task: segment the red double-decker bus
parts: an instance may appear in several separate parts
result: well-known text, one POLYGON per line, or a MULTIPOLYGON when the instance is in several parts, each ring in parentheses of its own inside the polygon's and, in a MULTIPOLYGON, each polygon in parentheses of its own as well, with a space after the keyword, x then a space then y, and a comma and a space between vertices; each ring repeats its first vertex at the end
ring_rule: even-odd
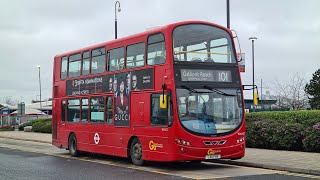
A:
POLYGON ((190 161, 199 162, 209 159, 238 159, 243 157, 245 152, 245 123, 243 93, 235 48, 232 35, 230 30, 212 23, 200 21, 186 21, 171 24, 137 34, 88 47, 55 56, 54 60, 53 83, 53 125, 52 144, 58 147, 68 149, 72 156, 76 156, 81 152, 90 152, 130 158, 135 165, 142 165, 144 161, 190 161))

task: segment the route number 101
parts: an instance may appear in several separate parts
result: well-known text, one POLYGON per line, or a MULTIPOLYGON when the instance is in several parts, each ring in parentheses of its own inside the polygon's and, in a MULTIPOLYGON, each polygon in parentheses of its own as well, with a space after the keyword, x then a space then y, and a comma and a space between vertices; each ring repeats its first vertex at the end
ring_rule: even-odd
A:
POLYGON ((229 74, 226 72, 220 72, 218 73, 219 79, 220 80, 218 81, 229 82, 229 74))

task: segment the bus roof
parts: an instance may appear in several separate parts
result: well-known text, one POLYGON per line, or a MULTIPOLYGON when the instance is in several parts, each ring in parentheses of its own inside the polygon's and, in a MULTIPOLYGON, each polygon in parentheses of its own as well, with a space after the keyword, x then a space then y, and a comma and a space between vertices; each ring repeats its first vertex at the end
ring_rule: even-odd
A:
POLYGON ((146 30, 146 31, 123 37, 116 39, 112 39, 114 40, 107 41, 93 45, 82 48, 64 53, 59 54, 55 56, 55 60, 58 57, 66 56, 78 53, 89 50, 112 44, 126 41, 130 39, 136 38, 141 36, 145 36, 150 34, 154 34, 159 32, 163 32, 164 30, 174 28, 174 27, 186 24, 196 24, 194 23, 201 24, 207 24, 216 26, 225 30, 229 31, 230 30, 220 25, 209 22, 203 21, 190 20, 192 21, 184 21, 168 24, 169 25, 160 26, 146 30))

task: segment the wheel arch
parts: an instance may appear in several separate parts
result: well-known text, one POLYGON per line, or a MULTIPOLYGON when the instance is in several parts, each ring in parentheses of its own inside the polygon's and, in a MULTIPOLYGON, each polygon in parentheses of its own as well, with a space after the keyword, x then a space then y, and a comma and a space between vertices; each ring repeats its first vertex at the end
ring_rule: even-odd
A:
POLYGON ((77 137, 75 133, 72 131, 71 131, 68 136, 68 138, 67 143, 68 141, 67 146, 67 150, 69 150, 69 142, 71 135, 75 135, 73 136, 77 137))
POLYGON ((134 135, 132 136, 131 136, 128 142, 127 147, 127 156, 128 158, 132 155, 130 155, 130 150, 131 144, 134 139, 137 139, 141 142, 138 136, 134 135))

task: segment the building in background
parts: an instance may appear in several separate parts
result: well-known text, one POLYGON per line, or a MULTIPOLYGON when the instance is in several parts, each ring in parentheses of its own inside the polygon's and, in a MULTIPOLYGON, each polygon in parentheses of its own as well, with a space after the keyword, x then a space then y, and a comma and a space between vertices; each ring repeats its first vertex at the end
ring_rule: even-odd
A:
POLYGON ((2 105, 0 109, 0 127, 9 126, 11 126, 15 124, 20 124, 24 123, 40 118, 51 118, 52 116, 52 102, 51 100, 49 101, 45 101, 41 102, 42 108, 40 108, 40 102, 37 102, 29 104, 19 104, 15 106, 13 106, 6 104, 0 104, 2 105), (42 111, 39 110, 42 109, 42 111))
MULTIPOLYGON (((257 111, 268 111, 283 110, 277 106, 277 101, 278 101, 276 96, 270 95, 272 94, 268 91, 266 91, 266 94, 262 94, 262 98, 259 99, 258 104, 259 105, 255 107, 256 112, 257 111)), ((251 99, 245 99, 245 109, 250 112, 252 112, 253 108, 253 100, 251 99)), ((290 110, 288 109, 282 109, 285 110, 290 110)))

